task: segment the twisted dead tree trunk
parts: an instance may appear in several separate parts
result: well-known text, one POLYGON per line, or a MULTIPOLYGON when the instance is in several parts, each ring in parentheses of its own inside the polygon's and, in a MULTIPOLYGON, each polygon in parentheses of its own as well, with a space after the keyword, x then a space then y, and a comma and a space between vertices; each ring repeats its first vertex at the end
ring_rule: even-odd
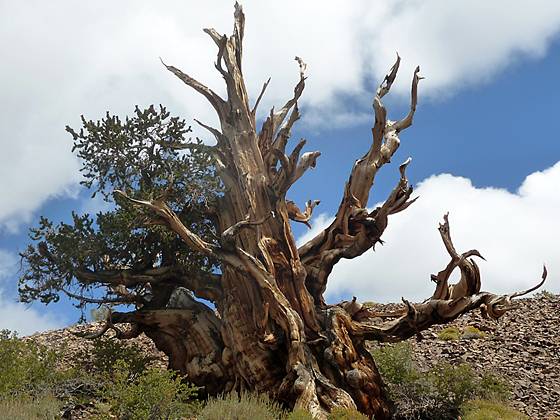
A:
POLYGON ((431 325, 446 323, 475 308, 481 308, 489 316, 497 318, 513 307, 511 300, 532 290, 502 296, 480 291, 480 273, 473 257, 481 257, 476 249, 459 255, 452 244, 447 216, 439 229, 451 261, 445 269, 432 277, 437 287, 432 297, 418 305, 405 300, 402 311, 395 314, 376 313, 354 301, 328 305, 323 296, 330 273, 338 261, 357 257, 380 242, 390 216, 404 210, 414 202, 405 171, 410 159, 400 166, 400 180, 384 203, 372 211, 367 210, 369 193, 378 170, 390 160, 400 145, 399 133, 411 126, 416 108, 419 68, 414 73, 409 114, 399 121, 389 120, 382 101, 396 78, 400 62, 399 57, 375 93, 373 104, 375 118, 370 149, 353 165, 335 220, 323 231, 298 249, 289 220, 307 224, 318 201, 311 196, 303 211, 286 198, 289 189, 310 168, 315 166, 319 152, 301 153, 305 143, 303 139, 288 151, 289 131, 299 118, 298 101, 305 87, 305 63, 299 57, 300 78, 289 101, 277 110, 271 110, 261 127, 257 128, 256 109, 268 83, 263 88, 255 104, 251 107, 242 72, 242 44, 245 20, 241 7, 236 4, 233 36, 226 37, 211 29, 205 30, 218 47, 216 70, 223 76, 227 89, 227 98, 223 98, 201 83, 171 65, 164 64, 169 71, 208 100, 219 117, 220 127, 214 128, 201 123, 217 140, 211 148, 225 191, 213 213, 219 240, 208 240, 195 235, 162 200, 145 201, 132 198, 119 190, 115 194, 146 210, 150 223, 164 226, 179 236, 186 247, 221 262, 220 274, 185 277, 178 267, 152 269, 143 274, 107 273, 106 282, 126 285, 150 282, 152 288, 165 281, 181 285, 159 299, 132 312, 113 314, 99 335, 112 328, 120 338, 130 338, 144 332, 169 356, 171 367, 189 375, 189 379, 212 393, 236 390, 264 391, 288 405, 305 408, 319 419, 335 407, 354 407, 378 419, 389 419, 391 408, 375 363, 364 345, 366 340, 397 341, 416 336, 431 325), (457 285, 448 285, 448 279, 455 268, 461 269, 462 277, 457 285), (216 312, 191 297, 190 292, 215 304, 216 312), (117 327, 118 323, 130 323, 133 329, 125 331, 117 327))

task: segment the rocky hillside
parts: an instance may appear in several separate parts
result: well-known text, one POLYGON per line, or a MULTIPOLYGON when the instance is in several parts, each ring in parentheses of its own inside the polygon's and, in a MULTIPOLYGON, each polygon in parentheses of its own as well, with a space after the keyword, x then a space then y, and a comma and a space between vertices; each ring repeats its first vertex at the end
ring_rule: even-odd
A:
MULTIPOLYGON (((480 372, 494 372, 510 383, 514 394, 513 406, 533 419, 542 419, 560 416, 560 296, 542 294, 535 298, 519 300, 519 309, 508 313, 497 322, 485 319, 477 312, 463 317, 451 324, 435 327, 423 333, 424 340, 413 342, 416 363, 423 369, 427 369, 436 362, 467 363, 480 372), (484 333, 483 338, 476 334, 466 335, 456 340, 444 341, 440 339, 440 332, 445 328, 456 327, 462 334, 467 326, 473 326, 484 333)), ((78 357, 90 343, 73 335, 70 331, 97 330, 102 324, 91 324, 37 334, 26 338, 48 346, 61 354, 64 363, 70 366, 80 362, 78 357)), ((167 364, 166 357, 155 348, 150 340, 143 336, 131 341, 156 358, 156 364, 163 367, 167 364)))
MULTIPOLYGON (((425 371, 438 362, 447 362, 454 364, 468 363, 478 373, 494 373, 509 383, 513 392, 512 406, 527 415, 532 419, 544 419, 560 417, 560 296, 547 293, 542 293, 533 298, 518 300, 519 309, 507 313, 497 321, 483 318, 479 311, 472 312, 449 324, 434 327, 422 333, 423 339, 419 341, 411 339, 414 351, 414 360, 420 370, 425 371)), ((381 311, 393 311, 402 306, 397 304, 381 305, 374 305, 381 311)))
POLYGON ((452 323, 463 333, 466 326, 473 326, 484 332, 485 338, 463 338, 456 341, 443 341, 438 338, 439 333, 444 327, 438 326, 424 334, 425 339, 414 343, 415 357, 420 366, 427 367, 439 360, 446 360, 453 363, 467 362, 476 370, 496 373, 511 384, 514 395, 512 406, 533 418, 538 419, 560 416, 560 296, 541 295, 537 298, 520 300, 518 310, 507 313, 497 322, 483 318, 478 311, 465 316, 452 323))

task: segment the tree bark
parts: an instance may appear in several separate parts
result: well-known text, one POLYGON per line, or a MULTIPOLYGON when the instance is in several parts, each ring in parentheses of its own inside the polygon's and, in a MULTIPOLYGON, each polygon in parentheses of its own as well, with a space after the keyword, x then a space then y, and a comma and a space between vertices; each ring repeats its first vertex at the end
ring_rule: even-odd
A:
MULTIPOLYGON (((399 57, 374 96, 373 107, 375 117, 370 150, 353 165, 335 221, 298 250, 289 220, 307 224, 318 201, 310 200, 303 211, 285 197, 292 185, 310 168, 315 166, 319 152, 301 153, 306 141, 302 139, 290 153, 286 151, 292 126, 299 118, 298 101, 305 87, 305 63, 296 56, 300 69, 300 79, 290 100, 277 111, 272 110, 257 131, 256 109, 268 83, 264 87, 255 104, 251 108, 242 72, 242 43, 245 21, 241 7, 236 4, 233 36, 226 37, 211 29, 205 30, 219 48, 215 68, 223 75, 227 89, 226 100, 179 69, 164 63, 165 67, 186 84, 202 94, 213 106, 220 120, 220 128, 214 128, 201 123, 217 139, 212 151, 225 191, 214 211, 219 241, 208 241, 192 233, 162 200, 145 201, 129 198, 124 192, 115 192, 148 211, 153 223, 162 224, 181 237, 186 246, 221 262, 220 274, 186 280, 174 272, 173 287, 165 297, 166 305, 157 307, 145 306, 133 312, 112 314, 104 330, 112 328, 124 339, 144 331, 170 358, 170 367, 188 375, 190 380, 212 394, 234 390, 252 390, 268 393, 288 406, 306 408, 317 418, 324 418, 335 407, 355 408, 378 419, 389 419, 392 410, 381 378, 364 340, 396 341, 418 336, 431 325, 448 322, 477 307, 483 307, 487 314, 496 318, 513 307, 510 300, 520 294, 500 296, 480 291, 480 277, 477 265, 470 257, 481 255, 475 250, 459 255, 451 242, 447 217, 439 229, 452 262, 433 279, 437 284, 434 295, 423 303, 414 305, 405 300, 402 311, 390 314, 376 313, 354 300, 328 306, 323 296, 332 267, 343 258, 355 258, 380 242, 390 216, 406 209, 414 200, 405 172, 410 159, 400 166, 400 180, 384 203, 370 212, 367 208, 369 193, 378 170, 392 158, 400 144, 399 133, 411 125, 416 108, 419 68, 414 73, 409 114, 399 121, 389 121, 382 99, 389 91, 399 69, 399 57), (453 288, 447 283, 451 273, 458 266, 463 277, 453 288), (213 302, 215 311, 193 298, 188 291, 213 302), (114 325, 131 322, 133 330, 128 334, 114 325)), ((127 276, 128 281, 149 281, 142 277, 127 276)), ((158 276, 152 275, 152 289, 156 289, 158 276)))

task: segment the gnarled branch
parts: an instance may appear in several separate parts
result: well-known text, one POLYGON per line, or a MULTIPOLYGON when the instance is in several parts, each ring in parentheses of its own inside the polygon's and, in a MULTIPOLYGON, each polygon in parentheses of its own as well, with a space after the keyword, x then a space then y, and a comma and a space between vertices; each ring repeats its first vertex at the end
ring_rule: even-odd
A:
POLYGON ((210 103, 216 111, 218 115, 224 115, 225 111, 225 106, 226 102, 217 94, 209 88, 200 82, 173 66, 167 65, 164 61, 160 59, 162 63, 166 68, 168 70, 176 76, 182 81, 189 86, 199 93, 203 95, 210 103))
POLYGON ((342 200, 334 220, 324 231, 298 249, 299 255, 308 272, 307 285, 313 292, 316 303, 323 303, 322 294, 326 287, 327 279, 334 265, 342 258, 355 258, 381 241, 381 236, 387 226, 388 216, 404 210, 416 200, 409 200, 413 189, 408 183, 405 172, 409 159, 400 166, 401 179, 383 205, 368 213, 367 208, 369 194, 378 170, 389 161, 399 147, 400 141, 398 136, 400 131, 411 125, 417 103, 417 86, 420 79, 417 67, 412 81, 411 108, 407 117, 397 123, 387 120, 387 113, 381 99, 388 93, 396 77, 400 63, 400 58, 397 54, 397 59, 379 87, 373 100, 375 120, 372 130, 372 143, 368 152, 355 162, 345 188, 342 200))
POLYGON ((154 212, 159 217, 154 221, 157 223, 163 223, 173 231, 178 234, 181 238, 190 248, 194 250, 210 256, 216 256, 216 246, 206 242, 187 228, 176 215, 163 201, 157 200, 148 201, 135 199, 130 197, 125 193, 119 190, 115 190, 115 194, 127 200, 136 205, 144 207, 154 212))
POLYGON ((347 304, 342 303, 339 307, 346 308, 346 313, 342 315, 335 311, 334 316, 342 316, 354 335, 360 338, 383 341, 400 341, 415 335, 419 336, 420 332, 434 325, 447 323, 476 308, 480 308, 493 319, 497 319, 510 310, 516 307, 512 300, 536 290, 544 284, 548 273, 544 266, 541 281, 536 285, 526 290, 504 295, 498 295, 488 292, 480 292, 480 275, 477 265, 468 257, 475 256, 482 257, 477 250, 471 250, 461 254, 457 253, 451 239, 448 217, 447 213, 444 217, 444 223, 438 227, 445 246, 451 257, 451 263, 435 277, 437 283, 436 290, 431 298, 419 304, 413 304, 403 298, 405 308, 399 313, 379 313, 365 306, 359 307, 358 311, 347 311, 347 304), (461 280, 455 285, 447 286, 447 282, 453 270, 458 267, 462 270, 461 280), (387 322, 383 322, 384 318, 396 318, 387 322))
POLYGON ((302 212, 296 204, 292 200, 287 200, 286 203, 289 218, 294 221, 305 224, 307 227, 311 229, 311 225, 309 224, 313 211, 316 206, 320 204, 320 200, 307 200, 305 210, 302 212))

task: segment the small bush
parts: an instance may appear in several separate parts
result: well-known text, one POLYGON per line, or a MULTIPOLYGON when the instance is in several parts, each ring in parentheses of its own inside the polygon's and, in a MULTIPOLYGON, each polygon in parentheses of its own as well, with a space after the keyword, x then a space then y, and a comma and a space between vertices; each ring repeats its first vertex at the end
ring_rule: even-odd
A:
POLYGON ((477 328, 473 326, 466 326, 464 330, 462 336, 461 334, 461 339, 478 339, 485 338, 486 334, 477 328))
POLYGON ((412 358, 412 345, 408 342, 401 342, 396 344, 383 346, 372 351, 372 355, 383 378, 387 381, 393 384, 400 384, 414 382, 418 377, 418 373, 414 365, 412 358))
POLYGON ((232 393, 209 400, 196 419, 203 420, 238 420, 242 419, 259 420, 265 420, 278 419, 283 417, 283 411, 279 404, 271 400, 265 395, 244 393, 239 395, 236 393, 232 393))
POLYGON ((6 398, 13 395, 43 392, 51 388, 59 379, 59 375, 55 368, 56 364, 56 354, 30 341, 25 342, 19 339, 16 334, 4 329, 0 333, 0 398, 6 398))
POLYGON ((497 401, 505 401, 511 398, 512 396, 511 388, 504 380, 492 373, 484 373, 480 379, 477 388, 477 396, 482 399, 497 401))
MULTIPOLYGON (((134 373, 124 361, 118 360, 115 365, 111 380, 101 391, 101 395, 107 403, 110 412, 122 420, 152 420, 182 418, 196 409, 192 400, 196 394, 196 388, 182 382, 180 378, 171 371, 150 368, 139 374, 134 373)), ((99 408, 102 412, 104 407, 100 404, 99 408)))
POLYGON ((359 412, 358 410, 349 408, 334 408, 328 417, 328 420, 368 420, 369 418, 365 415, 359 412))
POLYGON ((434 385, 438 399, 440 399, 442 404, 448 404, 453 407, 458 407, 469 399, 475 396, 479 383, 478 379, 470 366, 466 364, 462 364, 455 366, 448 363, 437 363, 428 374, 429 381, 434 385))
POLYGON ((525 420, 529 418, 521 413, 499 402, 482 400, 475 400, 465 403, 461 408, 461 410, 463 415, 462 420, 493 420, 497 419, 506 420, 525 420))
POLYGON ((147 365, 155 359, 147 355, 139 348, 132 345, 128 345, 117 339, 103 338, 104 337, 93 340, 93 346, 82 353, 81 358, 87 361, 92 373, 110 376, 117 361, 124 361, 128 367, 130 374, 139 375, 145 370, 147 365))
POLYGON ((456 327, 447 327, 439 332, 438 337, 440 340, 447 341, 454 341, 458 340, 461 336, 460 330, 456 327))
POLYGON ((291 412, 288 413, 284 418, 284 420, 314 420, 313 416, 307 411, 303 409, 297 408, 291 412))
POLYGON ((60 418, 61 403, 56 398, 47 395, 37 398, 33 398, 26 396, 20 396, 16 398, 0 399, 0 411, 2 418, 13 420, 52 420, 60 418))

